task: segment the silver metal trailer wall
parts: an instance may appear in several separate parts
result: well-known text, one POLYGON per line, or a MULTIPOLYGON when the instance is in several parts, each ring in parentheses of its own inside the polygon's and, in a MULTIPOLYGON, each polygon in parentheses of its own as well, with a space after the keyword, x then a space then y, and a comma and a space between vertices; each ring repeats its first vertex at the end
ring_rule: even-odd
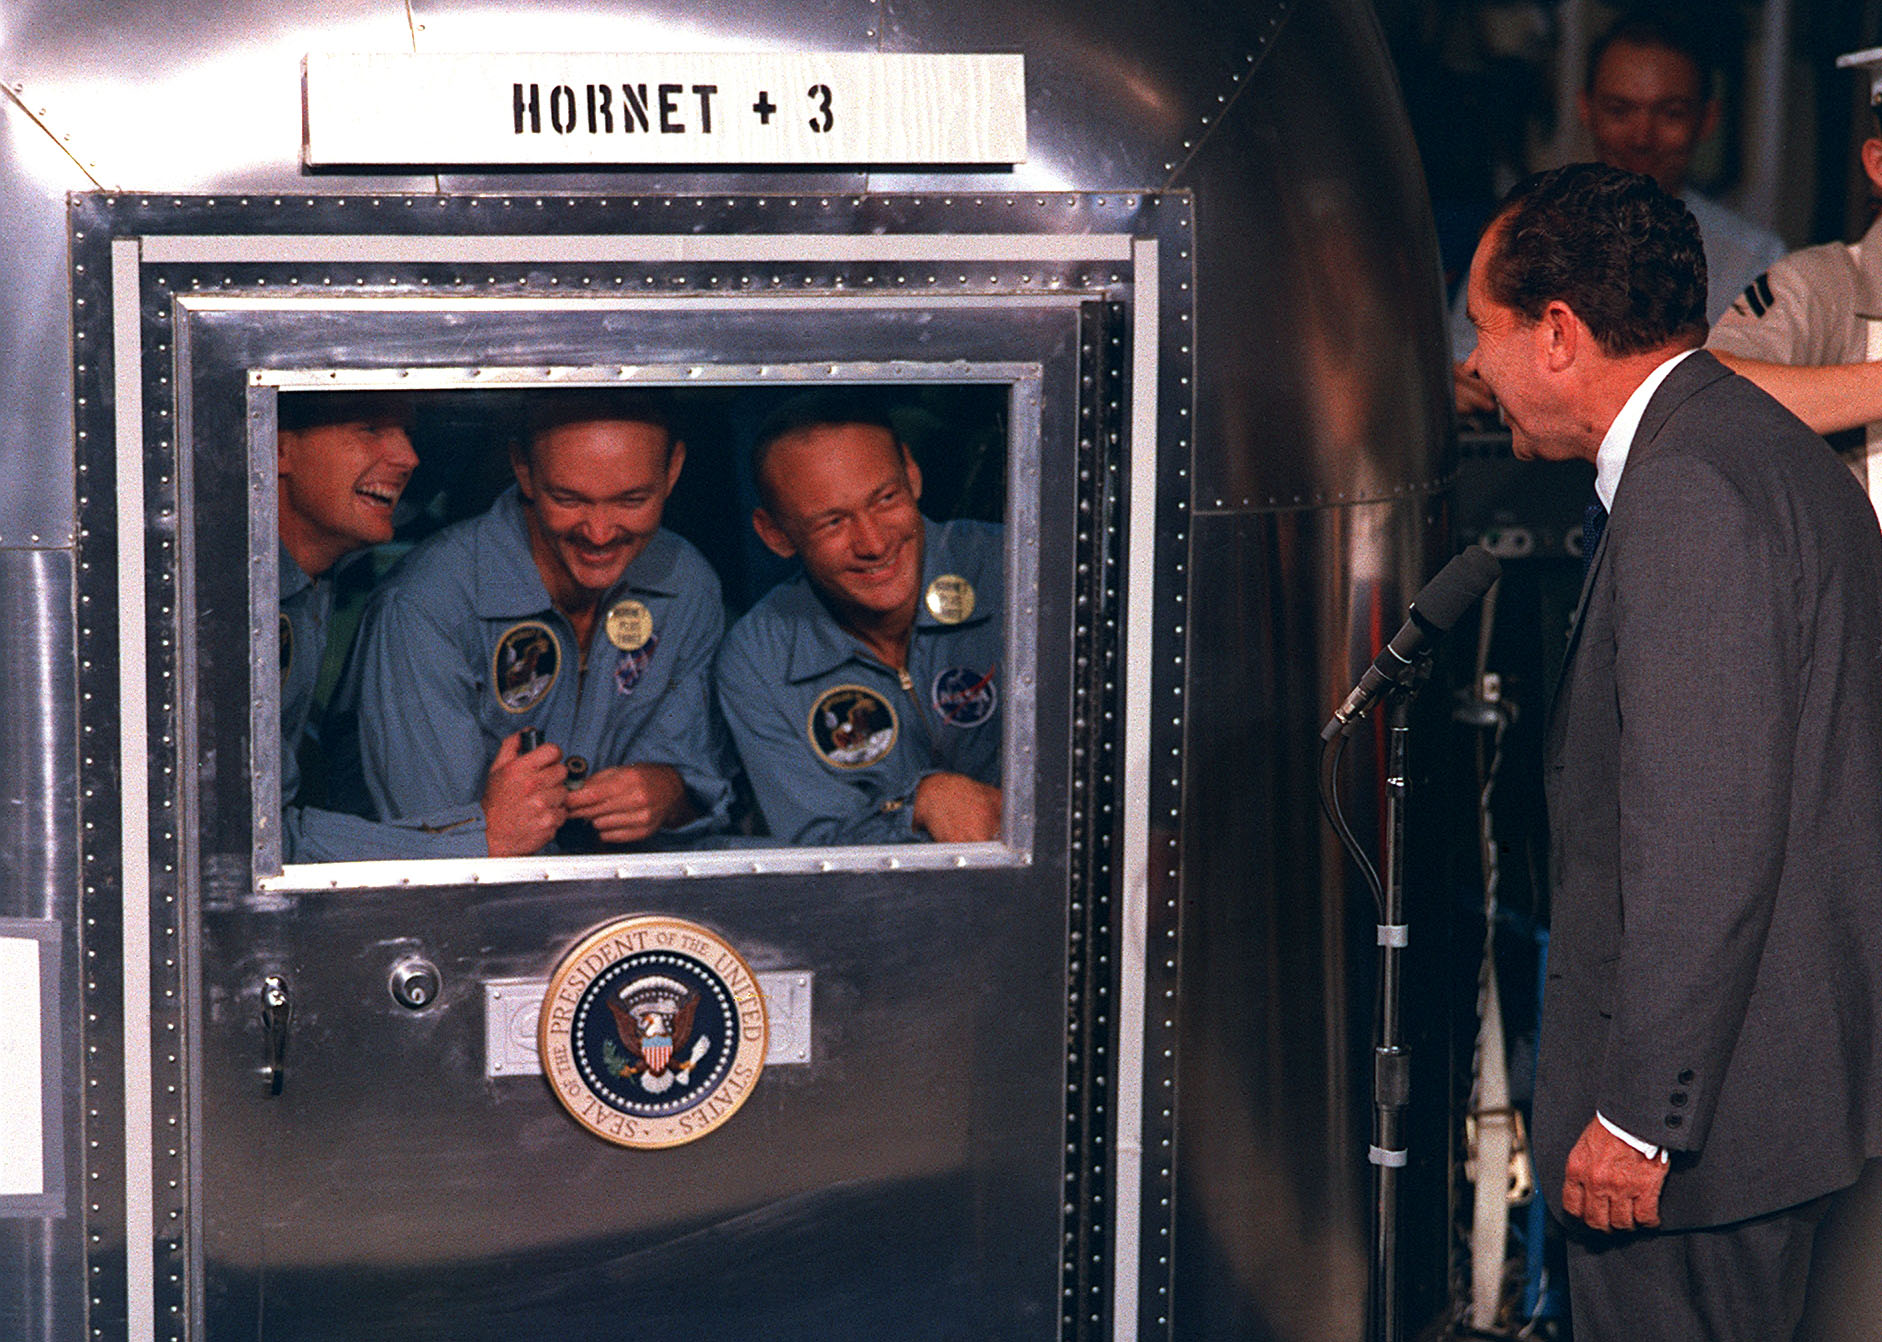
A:
MULTIPOLYGON (((1314 810, 1318 725, 1443 552, 1447 381, 1435 247, 1414 153, 1373 16, 1361 0, 1166 5, 854 2, 600 5, 0 3, 0 201, 9 245, 0 251, 0 701, 0 944, 40 948, 46 1109, 38 1185, 0 1195, 0 1336, 21 1339, 673 1336, 723 1329, 799 1338, 1360 1337, 1365 1316, 1371 915, 1314 810), (440 418, 548 384, 649 384, 736 419, 778 388, 829 382, 918 390, 989 408, 1007 549, 1005 831, 996 844, 279 867, 271 447, 279 398, 324 386, 409 385, 440 418), (1010 172, 881 169, 308 173, 300 168, 299 58, 311 50, 1016 52, 1025 55, 1029 161, 1010 172), (743 1110, 703 1140, 668 1151, 621 1150, 577 1128, 536 1074, 528 1017, 560 955, 594 925, 634 912, 690 919, 741 949, 772 1005, 771 1060, 743 1110), (433 997, 400 1003, 388 979, 421 959, 438 975, 433 997), (279 1094, 270 1083, 274 1023, 286 1028, 279 1094)), ((1380 761, 1361 735, 1349 807, 1362 831, 1373 818, 1380 761)))

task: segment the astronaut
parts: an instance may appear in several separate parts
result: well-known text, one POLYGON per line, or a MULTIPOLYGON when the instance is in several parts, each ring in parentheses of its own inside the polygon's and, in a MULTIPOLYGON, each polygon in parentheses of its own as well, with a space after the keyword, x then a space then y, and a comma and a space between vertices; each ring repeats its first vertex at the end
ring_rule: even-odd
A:
POLYGON ((372 594, 341 697, 356 720, 359 781, 379 818, 403 817, 481 799, 492 855, 537 852, 562 830, 561 846, 682 846, 723 825, 730 798, 728 744, 711 702, 710 666, 725 624, 719 582, 702 555, 660 523, 686 454, 656 400, 640 392, 570 389, 541 394, 511 455, 515 482, 484 515, 453 525, 416 547, 372 594), (525 750, 524 729, 539 733, 543 743, 525 750))
POLYGON ((977 521, 927 524, 918 510, 922 474, 886 416, 859 397, 835 392, 799 398, 781 408, 760 430, 751 459, 761 502, 752 519, 759 537, 775 554, 800 560, 801 572, 766 595, 727 634, 717 667, 717 695, 770 833, 793 843, 823 845, 921 840, 970 842, 994 840, 1001 830, 1003 530, 977 521))
POLYGON ((376 825, 351 815, 299 805, 300 755, 312 736, 309 721, 327 647, 334 603, 332 571, 350 556, 393 538, 393 513, 418 462, 407 431, 412 407, 407 399, 374 393, 308 392, 280 396, 277 403, 279 645, 281 680, 283 855, 285 861, 485 855, 483 815, 476 807, 461 807, 411 819, 404 825, 376 825))

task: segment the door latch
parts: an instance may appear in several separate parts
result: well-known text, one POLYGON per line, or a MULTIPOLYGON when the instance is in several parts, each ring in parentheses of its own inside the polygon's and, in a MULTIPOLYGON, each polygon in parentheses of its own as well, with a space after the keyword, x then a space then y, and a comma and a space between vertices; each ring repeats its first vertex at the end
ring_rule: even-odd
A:
POLYGON ((261 1014, 265 1043, 266 1057, 263 1073, 268 1085, 270 1095, 278 1096, 282 1093, 285 1080, 285 1056, 292 1013, 291 995, 287 981, 282 975, 271 974, 264 978, 261 991, 262 1009, 261 1014))

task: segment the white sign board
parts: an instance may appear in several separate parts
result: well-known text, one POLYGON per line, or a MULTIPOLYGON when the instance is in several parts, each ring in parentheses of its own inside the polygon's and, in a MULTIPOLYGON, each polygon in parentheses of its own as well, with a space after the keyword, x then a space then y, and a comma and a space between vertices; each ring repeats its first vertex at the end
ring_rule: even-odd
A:
POLYGON ((309 54, 304 58, 305 162, 309 167, 468 165, 1013 165, 1026 155, 1024 63, 1021 55, 800 53, 570 54, 309 54))
POLYGON ((40 941, 28 938, 0 937, 0 1195, 38 1195, 45 1192, 44 1152, 40 941))

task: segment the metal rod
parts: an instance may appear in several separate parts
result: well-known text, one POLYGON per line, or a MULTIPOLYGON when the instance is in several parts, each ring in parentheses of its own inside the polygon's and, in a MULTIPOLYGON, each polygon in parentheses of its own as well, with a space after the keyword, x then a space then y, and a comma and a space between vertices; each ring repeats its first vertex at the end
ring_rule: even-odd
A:
POLYGON ((1400 1130, 1402 1113, 1409 1099, 1409 1053, 1402 1047, 1399 1008, 1402 951, 1408 938, 1403 918, 1404 835, 1408 741, 1407 710, 1411 695, 1403 691, 1393 696, 1389 728, 1386 791, 1386 850, 1383 856, 1383 898, 1378 939, 1380 947, 1380 995, 1374 1078, 1374 1141, 1370 1155, 1374 1168, 1373 1260, 1371 1289, 1372 1337, 1375 1342, 1400 1342, 1401 1324, 1398 1285, 1398 1173, 1406 1158, 1400 1130))

